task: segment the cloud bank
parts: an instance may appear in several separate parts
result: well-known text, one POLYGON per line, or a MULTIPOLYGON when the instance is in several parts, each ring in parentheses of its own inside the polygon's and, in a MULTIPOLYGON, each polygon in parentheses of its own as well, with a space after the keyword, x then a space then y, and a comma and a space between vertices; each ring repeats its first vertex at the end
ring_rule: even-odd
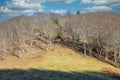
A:
MULTIPOLYGON (((46 6, 48 5, 43 6, 45 5, 42 4, 47 2, 48 3, 63 4, 71 4, 75 2, 79 2, 78 3, 80 2, 79 6, 80 4, 80 6, 84 6, 82 11, 80 12, 84 11, 82 12, 95 12, 110 11, 115 10, 113 9, 118 8, 119 10, 120 6, 120 0, 5 0, 4 3, 4 5, 1 4, 0 7, 0 22, 16 16, 22 15, 26 15, 28 16, 32 15, 37 12, 43 12, 45 11, 45 7, 50 8, 46 6)), ((63 14, 67 13, 67 10, 60 8, 62 9, 55 9, 57 10, 53 9, 49 10, 49 12, 60 14, 63 14)))
POLYGON ((115 8, 120 8, 120 0, 81 0, 81 2, 79 2, 83 5, 87 5, 86 4, 88 5, 89 4, 93 6, 89 6, 87 7, 83 9, 87 11, 85 12, 98 12, 107 11, 111 11, 115 8))
POLYGON ((49 12, 59 14, 63 15, 67 13, 67 10, 62 9, 60 10, 52 10, 49 12))
MULTIPOLYGON (((60 3, 69 4, 77 0, 6 0, 5 3, 5 5, 1 6, 0 7, 0 19, 1 17, 0 22, 5 20, 9 18, 21 15, 25 15, 29 16, 32 15, 37 12, 43 12, 44 10, 44 5, 43 7, 42 3, 49 2, 56 3, 60 3)), ((54 10, 56 11, 51 10, 51 12, 55 13, 62 14, 66 12, 65 10, 54 10)))

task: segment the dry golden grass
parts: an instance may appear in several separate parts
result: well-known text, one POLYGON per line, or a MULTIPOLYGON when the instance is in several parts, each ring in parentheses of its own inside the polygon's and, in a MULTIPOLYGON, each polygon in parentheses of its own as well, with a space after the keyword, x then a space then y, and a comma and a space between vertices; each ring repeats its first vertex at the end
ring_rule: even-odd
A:
POLYGON ((113 76, 119 77, 120 79, 120 69, 118 68, 103 68, 102 70, 107 73, 113 76))
MULTIPOLYGON (((88 57, 90 56, 85 56, 65 47, 62 47, 57 45, 53 47, 52 47, 50 51, 48 52, 42 51, 44 50, 38 49, 36 47, 35 51, 34 50, 33 48, 34 53, 35 52, 37 52, 37 54, 30 54, 28 53, 24 55, 26 57, 20 58, 13 57, 11 56, 9 57, 5 60, 1 62, 0 63, 0 70, 12 69, 16 69, 27 70, 31 69, 46 70, 59 71, 71 73, 72 72, 78 72, 82 73, 87 72, 102 72, 102 68, 106 67, 109 68, 114 68, 114 67, 106 63, 100 61, 94 58, 88 57), (35 55, 34 56, 34 57, 31 56, 35 55)), ((102 79, 105 80, 110 80, 106 78, 107 79, 102 79)), ((110 77, 108 76, 107 76, 108 78, 110 77)), ((32 51, 27 51, 30 52, 32 51)))
MULTIPOLYGON (((75 51, 72 50, 65 47, 64 48, 59 46, 55 46, 56 48, 57 49, 52 49, 48 52, 44 52, 46 51, 36 49, 35 53, 36 52, 41 52, 36 54, 31 54, 27 53, 23 55, 25 56, 23 58, 19 58, 13 57, 11 56, 7 58, 7 59, 2 62, 1 63, 0 69, 9 68, 14 68, 16 67, 25 69, 32 68, 38 68, 42 67, 46 69, 47 68, 55 69, 61 67, 59 68, 64 69, 67 65, 67 69, 68 71, 73 69, 78 68, 78 70, 90 70, 90 69, 93 70, 99 71, 102 67, 112 67, 111 65, 104 63, 94 58, 88 57, 90 56, 85 56, 75 52, 75 51), (70 65, 75 65, 71 67, 70 65), (89 69, 88 68, 89 66, 89 69)), ((31 52, 30 50, 29 52, 31 52)))

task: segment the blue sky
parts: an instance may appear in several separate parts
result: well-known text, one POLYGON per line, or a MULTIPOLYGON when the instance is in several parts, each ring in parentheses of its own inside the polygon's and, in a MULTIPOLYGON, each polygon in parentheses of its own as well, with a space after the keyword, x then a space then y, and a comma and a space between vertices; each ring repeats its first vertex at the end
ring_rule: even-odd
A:
POLYGON ((120 13, 120 0, 0 0, 0 22, 4 21, 10 18, 21 15, 25 15, 29 16, 35 13, 39 12, 50 13, 50 12, 64 15, 65 14, 69 11, 70 12, 73 14, 77 12, 79 9, 81 13, 94 12, 113 12, 120 13))

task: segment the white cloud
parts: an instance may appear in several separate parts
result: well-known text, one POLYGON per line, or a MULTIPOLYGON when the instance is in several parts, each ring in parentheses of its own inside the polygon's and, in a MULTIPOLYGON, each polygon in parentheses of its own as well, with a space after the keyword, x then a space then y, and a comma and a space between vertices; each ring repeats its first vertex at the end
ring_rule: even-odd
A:
POLYGON ((120 3, 120 0, 81 0, 81 3, 86 4, 90 3, 96 5, 103 5, 116 3, 120 3))
POLYGON ((47 1, 45 0, 26 0, 26 1, 34 3, 43 3, 47 1))
MULTIPOLYGON (((3 15, 5 20, 6 17, 6 19, 17 16, 22 15, 31 15, 36 12, 43 12, 44 10, 44 6, 41 4, 47 2, 59 3, 63 3, 68 4, 73 2, 77 0, 6 0, 4 5, 2 6, 0 6, 0 16, 2 19, 3 15)), ((57 11, 52 10, 52 12, 60 14, 63 14, 67 12, 64 10, 55 10, 57 11)), ((3 20, 0 20, 0 22, 1 21, 3 20)))
POLYGON ((81 0, 81 3, 84 4, 92 3, 92 0, 81 0))
POLYGON ((5 13, 13 12, 12 11, 12 10, 6 7, 2 6, 1 8, 0 6, 0 12, 5 13))
POLYGON ((9 18, 21 15, 25 15, 29 16, 36 12, 42 12, 44 8, 41 4, 42 3, 47 0, 10 0, 5 2, 7 3, 3 6, 0 6, 0 17, 4 16, 4 19, 6 16, 6 19, 9 18))
POLYGON ((48 0, 48 2, 61 3, 67 3, 68 4, 73 2, 77 0, 48 0))
POLYGON ((117 7, 118 9, 120 6, 120 0, 81 0, 81 4, 89 4, 88 7, 84 8, 85 13, 86 12, 90 12, 88 11, 93 12, 97 12, 101 11, 99 12, 106 11, 110 11, 117 7), (89 7, 90 4, 91 7, 89 7))
MULTIPOLYGON (((108 0, 94 0, 93 3, 97 5, 106 4, 112 3, 111 2, 111 0, 108 2, 108 0)), ((112 0, 112 1, 113 1, 114 0, 112 0)))
MULTIPOLYGON (((25 13, 27 12, 30 12, 32 14, 35 12, 41 12, 44 10, 44 6, 41 4, 48 1, 48 2, 59 3, 67 3, 65 4, 70 3, 71 3, 77 0, 7 0, 5 5, 4 6, 0 6, 0 11, 1 13, 5 13, 9 14, 9 15, 13 13, 14 15, 12 15, 14 18, 16 12, 16 15, 19 15, 23 14, 30 15, 25 13)), ((62 9, 61 11, 57 11, 55 12, 60 13, 61 12, 62 14, 62 9)), ((2 16, 1 14, 0 16, 2 16)))
POLYGON ((66 3, 71 3, 77 0, 66 0, 66 3))
POLYGON ((120 8, 120 3, 115 3, 117 4, 112 4, 111 8, 112 7, 116 7, 120 8))
POLYGON ((120 2, 120 0, 95 0, 92 2, 96 5, 102 5, 109 4, 116 3, 120 2))
POLYGON ((62 10, 51 10, 50 12, 58 14, 61 14, 62 15, 67 13, 67 10, 60 9, 62 10))
MULTIPOLYGON (((6 5, 6 7, 8 7, 12 9, 18 9, 16 10, 21 9, 43 9, 43 7, 40 3, 40 0, 39 3, 33 2, 30 0, 20 0, 22 1, 16 0, 11 0, 13 1, 8 1, 6 5)), ((39 0, 37 0, 37 1, 38 1, 39 0)))
POLYGON ((105 6, 91 6, 93 7, 88 7, 85 9, 91 12, 93 12, 100 11, 98 12, 103 11, 108 11, 112 9, 111 7, 105 6))

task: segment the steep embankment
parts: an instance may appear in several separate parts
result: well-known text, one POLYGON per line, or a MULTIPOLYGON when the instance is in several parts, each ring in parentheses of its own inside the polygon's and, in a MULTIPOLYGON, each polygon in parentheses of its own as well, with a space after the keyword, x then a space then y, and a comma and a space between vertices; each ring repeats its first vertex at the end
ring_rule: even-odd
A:
POLYGON ((36 52, 37 50, 38 54, 25 54, 26 56, 27 57, 21 58, 9 57, 5 60, 1 62, 0 63, 0 80, 36 80, 118 80, 111 77, 111 76, 104 73, 102 71, 103 68, 114 68, 114 67, 110 65, 100 61, 94 58, 93 58, 79 54, 72 50, 67 48, 68 47, 62 47, 57 45, 53 47, 52 48, 49 52, 46 52, 40 49, 36 49, 36 52), (30 55, 34 55, 34 57, 30 57, 30 55), (28 56, 29 55, 29 58, 28 56))

